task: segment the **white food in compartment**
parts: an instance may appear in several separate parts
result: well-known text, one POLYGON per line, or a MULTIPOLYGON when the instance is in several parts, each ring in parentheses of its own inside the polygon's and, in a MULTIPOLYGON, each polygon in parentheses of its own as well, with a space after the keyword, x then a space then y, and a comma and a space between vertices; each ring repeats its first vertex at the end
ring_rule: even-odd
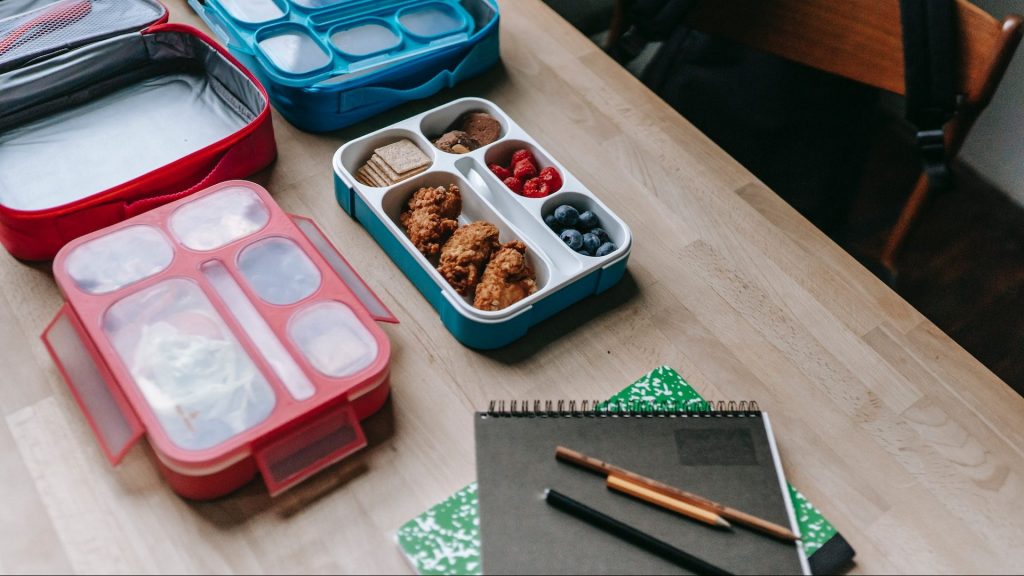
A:
POLYGON ((322 68, 330 62, 331 57, 311 36, 302 31, 297 29, 283 31, 260 40, 259 45, 264 54, 280 69, 293 74, 305 74, 322 68))
POLYGON ((280 237, 271 237, 259 241, 245 248, 238 258, 238 267, 252 289, 266 302, 277 305, 288 305, 296 303, 314 293, 321 286, 321 275, 316 266, 295 242, 289 239, 280 237))
POLYGON ((161 282, 124 298, 110 307, 103 320, 103 329, 171 441, 185 450, 201 450, 215 446, 257 425, 270 415, 277 401, 272 388, 224 322, 198 285, 188 280, 176 278, 161 282))
POLYGON ((78 288, 92 294, 105 294, 159 273, 167 268, 173 259, 173 248, 161 232, 149 226, 130 226, 82 244, 74 249, 66 260, 65 267, 69 276, 78 288))
POLYGON ((371 365, 378 355, 378 346, 374 337, 360 321, 349 307, 341 303, 332 301, 317 303, 295 314, 288 327, 289 336, 315 369, 328 376, 338 378, 352 375, 371 365))
POLYGON ((269 211, 255 192, 243 187, 228 187, 182 206, 175 211, 170 218, 169 225, 174 235, 182 244, 190 249, 204 251, 216 249, 256 232, 266 225, 270 217, 269 211))

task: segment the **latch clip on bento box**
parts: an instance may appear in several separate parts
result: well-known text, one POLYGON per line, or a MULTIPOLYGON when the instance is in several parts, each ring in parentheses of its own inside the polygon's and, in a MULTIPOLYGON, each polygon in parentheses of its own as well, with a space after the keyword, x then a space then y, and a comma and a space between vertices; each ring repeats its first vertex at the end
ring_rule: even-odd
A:
POLYGON ((14 257, 31 260, 50 260, 66 242, 225 180, 247 177, 272 162, 276 153, 268 96, 259 82, 224 49, 194 27, 167 23, 167 9, 156 0, 0 0, 0 241, 14 257))
POLYGON ((479 349, 496 349, 524 336, 532 326, 585 297, 605 291, 623 278, 632 243, 630 228, 573 175, 491 101, 464 97, 344 144, 333 158, 337 200, 346 212, 363 225, 436 310, 445 326, 462 344, 479 349), (454 184, 462 194, 458 225, 484 221, 497 227, 502 245, 521 240, 535 291, 499 310, 477 308, 471 293, 460 294, 440 271, 438 264, 421 252, 410 238, 400 216, 414 194, 424 188, 447 187, 454 184), (541 175, 553 169, 558 177, 557 188, 542 197, 529 197, 511 190, 490 166, 507 166, 525 149, 541 175), (382 148, 406 139, 420 149, 423 166, 417 174, 393 184, 358 177, 361 170, 390 172, 376 160, 382 148), (565 223, 596 233, 599 226, 603 251, 585 253, 583 248, 574 249, 561 238, 562 226, 550 222, 560 207, 570 206, 573 217, 565 223), (469 150, 457 147, 467 136, 456 129, 475 113, 490 115, 501 127, 491 126, 494 141, 469 150), (463 153, 444 151, 433 143, 448 134, 446 148, 463 153), (585 212, 592 221, 585 226, 572 224, 578 215, 581 221, 585 212))
POLYGON ((273 496, 366 445, 359 421, 381 408, 389 393, 390 343, 377 321, 396 322, 392 315, 310 220, 286 215, 263 188, 249 182, 230 181, 76 240, 59 252, 53 272, 67 302, 42 337, 111 463, 117 464, 143 433, 147 435, 163 474, 175 492, 193 499, 215 498, 237 489, 259 473, 273 496))

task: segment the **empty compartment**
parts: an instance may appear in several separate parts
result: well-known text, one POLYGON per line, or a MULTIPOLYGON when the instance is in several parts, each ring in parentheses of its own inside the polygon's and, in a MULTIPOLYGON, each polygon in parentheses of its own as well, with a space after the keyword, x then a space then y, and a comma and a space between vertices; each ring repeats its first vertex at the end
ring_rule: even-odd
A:
POLYGON ((79 245, 68 255, 65 265, 68 275, 79 289, 92 294, 102 294, 109 293, 159 273, 166 269, 173 259, 173 248, 161 232, 153 227, 140 225, 124 228, 79 245))
POLYGON ((538 251, 534 242, 522 234, 481 197, 480 193, 460 176, 453 173, 437 171, 425 174, 398 185, 387 192, 382 199, 382 210, 395 226, 408 250, 416 254, 421 265, 426 268, 442 289, 449 290, 456 300, 462 302, 475 313, 486 315, 501 315, 519 307, 524 302, 531 301, 546 288, 551 276, 551 267, 545 255, 538 251), (462 203, 462 210, 458 220, 460 226, 479 221, 494 223, 499 232, 499 242, 504 243, 514 240, 522 240, 526 246, 526 258, 534 272, 537 291, 532 295, 501 310, 493 311, 483 311, 473 307, 473 297, 461 296, 447 281, 426 256, 418 250, 410 239, 400 220, 400 215, 413 193, 424 187, 448 186, 453 183, 459 187, 462 203))
POLYGON ((471 136, 480 136, 472 131, 472 126, 465 126, 465 120, 470 113, 486 113, 495 119, 501 127, 497 137, 490 141, 480 141, 481 148, 499 141, 507 135, 509 125, 507 117, 488 102, 477 99, 463 99, 455 102, 441 109, 431 112, 423 117, 420 123, 420 129, 423 135, 433 143, 444 134, 450 131, 470 129, 467 133, 471 136))
POLYGON ((331 43, 344 55, 354 58, 362 58, 388 51, 401 44, 401 38, 386 21, 373 19, 361 21, 354 24, 347 24, 332 31, 330 35, 331 43))
POLYGON ((257 36, 257 44, 262 53, 276 68, 285 73, 295 75, 306 75, 325 69, 331 62, 331 55, 318 39, 310 35, 305 28, 289 24, 275 27, 262 29, 257 36))
POLYGON ((231 186, 183 205, 172 214, 169 220, 169 225, 176 239, 190 249, 201 251, 217 249, 241 238, 251 235, 264 227, 270 219, 269 211, 257 194, 250 189, 238 186, 231 186))
POLYGON ((350 376, 371 365, 378 355, 378 344, 372 335, 348 306, 339 302, 331 301, 314 304, 296 313, 289 323, 288 332, 291 339, 314 368, 328 377, 339 378, 350 376))
POLYGON ((222 8, 231 16, 237 20, 250 25, 267 23, 284 17, 287 12, 287 7, 282 0, 218 0, 222 8))
POLYGON ((398 13, 398 21, 406 31, 414 36, 426 39, 432 39, 460 32, 466 27, 467 19, 461 10, 449 4, 435 2, 407 8, 398 13))
POLYGON ((604 233, 601 243, 611 242, 615 249, 599 257, 605 258, 620 255, 630 243, 630 233, 623 222, 594 197, 580 192, 564 191, 553 195, 547 198, 541 208, 541 216, 545 221, 545 227, 568 248, 589 259, 595 255, 584 253, 580 250, 568 245, 560 235, 565 229, 576 229, 582 236, 587 233, 595 233, 599 227, 604 233), (555 211, 561 206, 571 206, 579 216, 589 211, 596 220, 596 226, 578 217, 572 225, 566 226, 564 222, 555 221, 553 230, 549 217, 556 217, 555 211))
MULTIPOLYGON (((486 151, 484 158, 485 165, 489 167, 494 163, 508 170, 509 174, 514 174, 514 167, 511 163, 514 154, 520 150, 528 150, 535 160, 537 175, 546 168, 552 167, 558 172, 559 180, 564 180, 565 172, 561 167, 556 165, 551 158, 534 144, 521 140, 505 140, 497 143, 486 151)), ((514 191, 502 182, 505 189, 524 197, 523 191, 514 191)), ((525 186, 530 177, 521 179, 521 183, 525 186)), ((555 190, 549 190, 549 195, 561 189, 561 185, 555 190)))
POLYGON ((255 120, 267 105, 257 86, 229 61, 196 36, 168 31, 151 34, 128 34, 90 45, 0 75, 0 196, 0 204, 15 210, 35 211, 58 207, 96 194, 135 179, 231 136, 255 120))
POLYGON ((278 305, 288 305, 296 303, 313 294, 321 286, 321 275, 316 266, 294 241, 281 237, 273 237, 261 240, 245 248, 238 257, 238 268, 256 294, 267 303, 278 305))
POLYGON ((276 398, 272 388, 224 322, 198 285, 189 280, 176 278, 161 282, 125 297, 110 307, 102 320, 102 329, 171 442, 186 450, 202 450, 218 445, 264 421, 274 409, 276 398))
MULTIPOLYGON (((367 137, 357 141, 345 149, 340 158, 343 170, 351 176, 351 181, 358 181, 364 185, 376 187, 386 187, 376 182, 365 181, 359 177, 359 170, 370 161, 376 150, 404 139, 409 141, 416 145, 429 161, 424 170, 429 170, 434 163, 436 149, 425 141, 420 135, 405 129, 389 129, 372 136, 367 137)), ((404 178, 412 178, 415 173, 404 178)))

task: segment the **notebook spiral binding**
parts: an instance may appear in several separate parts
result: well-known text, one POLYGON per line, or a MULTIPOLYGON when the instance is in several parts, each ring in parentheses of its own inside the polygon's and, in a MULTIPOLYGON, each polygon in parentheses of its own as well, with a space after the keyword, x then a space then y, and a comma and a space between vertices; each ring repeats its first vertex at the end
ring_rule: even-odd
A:
POLYGON ((484 416, 497 418, 566 417, 673 417, 730 416, 757 416, 762 413, 756 401, 706 401, 673 405, 672 401, 656 403, 633 400, 616 402, 561 400, 512 401, 490 401, 488 409, 484 416))

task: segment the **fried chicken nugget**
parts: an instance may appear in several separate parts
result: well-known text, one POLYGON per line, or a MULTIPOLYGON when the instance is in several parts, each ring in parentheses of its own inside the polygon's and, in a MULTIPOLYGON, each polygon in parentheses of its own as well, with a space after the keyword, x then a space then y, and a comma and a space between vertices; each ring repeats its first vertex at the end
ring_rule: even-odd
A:
POLYGON ((479 309, 489 311, 501 310, 536 292, 537 286, 534 273, 525 256, 526 248, 522 241, 515 240, 505 244, 495 253, 484 271, 482 278, 476 289, 474 306, 479 309))
POLYGON ((472 296, 476 287, 493 252, 499 248, 499 231, 495 225, 484 221, 478 221, 459 228, 444 245, 441 250, 439 271, 458 293, 464 296, 472 296))
POLYGON ((460 189, 456 184, 450 184, 447 188, 443 186, 419 188, 409 199, 405 212, 428 211, 448 219, 458 219, 462 209, 462 203, 460 189))
POLYGON ((445 218, 435 213, 423 210, 402 214, 402 222, 410 239, 416 248, 432 262, 436 262, 442 248, 458 227, 458 222, 453 219, 445 218))
POLYGON ((399 219, 414 246, 432 262, 436 262, 442 247, 458 226, 457 220, 462 208, 461 194, 457 185, 453 184, 447 187, 439 186, 434 188, 424 187, 413 193, 399 219))

